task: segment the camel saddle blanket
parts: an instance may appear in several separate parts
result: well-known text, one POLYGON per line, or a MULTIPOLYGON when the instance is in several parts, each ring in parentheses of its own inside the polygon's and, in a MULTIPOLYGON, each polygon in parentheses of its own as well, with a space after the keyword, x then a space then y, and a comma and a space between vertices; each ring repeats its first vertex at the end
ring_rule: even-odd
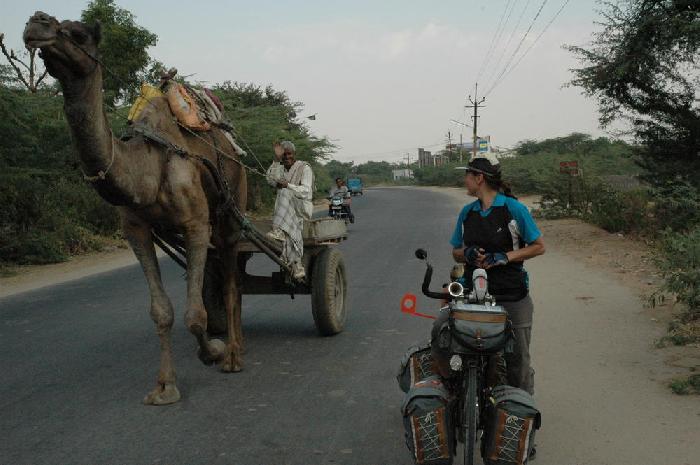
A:
POLYGON ((171 81, 166 92, 167 100, 171 110, 181 124, 195 131, 207 131, 212 128, 207 119, 207 110, 199 106, 196 98, 188 90, 184 85, 171 81))
POLYGON ((145 83, 141 84, 141 92, 130 109, 127 120, 130 122, 136 121, 140 118, 141 114, 153 98, 164 96, 163 92, 158 88, 145 83))
POLYGON ((144 83, 141 87, 141 93, 132 106, 127 119, 131 122, 138 121, 143 110, 149 103, 151 99, 158 97, 165 97, 172 113, 177 119, 180 125, 194 131, 209 131, 213 126, 221 129, 223 133, 237 154, 243 156, 247 153, 236 143, 231 132, 232 127, 224 118, 222 102, 208 89, 196 89, 170 80, 164 93, 160 88, 144 83))

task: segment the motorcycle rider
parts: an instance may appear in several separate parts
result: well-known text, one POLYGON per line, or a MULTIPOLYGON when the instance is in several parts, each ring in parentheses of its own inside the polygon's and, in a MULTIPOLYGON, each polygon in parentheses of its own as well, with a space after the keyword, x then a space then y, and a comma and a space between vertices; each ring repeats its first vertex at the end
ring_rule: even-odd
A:
MULTIPOLYGON (((354 224, 354 216, 351 211, 350 204, 350 193, 342 178, 339 177, 335 179, 336 187, 332 188, 330 192, 330 196, 331 198, 337 195, 342 197, 343 201, 343 209, 347 212, 350 222, 354 224)), ((329 217, 331 214, 331 207, 329 204, 329 217)))
MULTIPOLYGON (((450 243, 453 249, 452 254, 456 262, 465 264, 464 276, 469 281, 475 268, 485 268, 488 277, 489 293, 496 295, 509 295, 514 301, 497 301, 508 313, 515 337, 513 353, 504 354, 506 383, 534 394, 534 377, 529 350, 533 318, 533 303, 529 294, 528 275, 523 266, 523 261, 545 253, 545 247, 541 234, 526 206, 516 200, 509 187, 502 179, 498 160, 490 153, 473 158, 465 169, 465 186, 469 195, 474 196, 477 200, 464 206, 459 215, 450 243)), ((433 328, 441 327, 440 319, 446 320, 447 315, 443 315, 433 328)), ((440 354, 434 350, 434 355, 440 365, 440 354)))

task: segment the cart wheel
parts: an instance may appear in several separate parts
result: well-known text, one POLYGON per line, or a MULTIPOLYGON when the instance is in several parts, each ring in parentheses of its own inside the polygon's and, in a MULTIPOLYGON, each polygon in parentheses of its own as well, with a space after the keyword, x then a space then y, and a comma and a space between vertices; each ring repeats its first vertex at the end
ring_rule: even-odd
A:
POLYGON ((344 261, 342 255, 338 250, 326 247, 315 257, 311 279, 312 307, 312 313, 316 327, 320 335, 325 336, 335 335, 343 330, 347 313, 346 304, 347 286, 344 261))
POLYGON ((220 260, 209 252, 205 266, 202 295, 205 308, 207 312, 207 332, 211 335, 219 335, 226 334, 227 330, 227 318, 222 291, 223 279, 221 269, 220 260))

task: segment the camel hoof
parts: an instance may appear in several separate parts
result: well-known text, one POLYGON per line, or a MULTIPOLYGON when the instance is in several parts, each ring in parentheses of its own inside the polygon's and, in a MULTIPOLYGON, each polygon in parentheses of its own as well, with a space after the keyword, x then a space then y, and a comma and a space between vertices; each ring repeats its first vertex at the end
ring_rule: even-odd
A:
POLYGON ((225 373, 236 373, 242 371, 242 367, 240 363, 234 363, 231 358, 229 358, 223 362, 221 366, 221 371, 225 373))
POLYGON ((156 405, 158 406, 171 404, 180 401, 181 396, 177 387, 173 384, 158 384, 160 385, 153 390, 142 400, 145 405, 156 405))
POLYGON ((209 353, 207 353, 200 348, 202 347, 198 347, 197 353, 198 357, 205 365, 210 366, 216 362, 221 361, 224 357, 224 353, 226 348, 226 344, 222 340, 216 339, 212 339, 208 341, 208 345, 209 353))

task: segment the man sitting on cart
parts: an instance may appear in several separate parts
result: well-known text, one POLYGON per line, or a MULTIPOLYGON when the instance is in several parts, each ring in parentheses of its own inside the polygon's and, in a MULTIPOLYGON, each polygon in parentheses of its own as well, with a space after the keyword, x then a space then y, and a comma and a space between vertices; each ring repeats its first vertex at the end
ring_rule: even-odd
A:
POLYGON ((295 145, 288 140, 274 145, 275 156, 273 162, 267 171, 267 182, 278 190, 275 203, 273 219, 273 229, 266 235, 271 239, 283 242, 282 257, 291 267, 295 279, 300 280, 305 278, 305 271, 302 264, 303 248, 302 230, 304 220, 310 220, 313 212, 312 198, 313 174, 310 164, 295 159, 295 145))

